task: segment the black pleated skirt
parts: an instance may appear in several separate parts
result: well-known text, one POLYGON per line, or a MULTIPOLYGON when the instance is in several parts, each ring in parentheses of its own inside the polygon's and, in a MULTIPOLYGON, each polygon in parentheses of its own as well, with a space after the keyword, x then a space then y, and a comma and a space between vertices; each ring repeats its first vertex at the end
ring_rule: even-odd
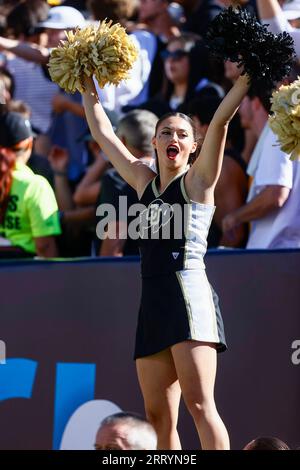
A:
POLYGON ((142 278, 142 293, 137 326, 134 359, 144 357, 155 354, 173 345, 187 340, 191 340, 214 343, 218 352, 224 352, 227 348, 222 317, 220 311, 218 297, 207 280, 205 268, 198 270, 187 270, 175 272, 167 275, 146 278, 142 278))

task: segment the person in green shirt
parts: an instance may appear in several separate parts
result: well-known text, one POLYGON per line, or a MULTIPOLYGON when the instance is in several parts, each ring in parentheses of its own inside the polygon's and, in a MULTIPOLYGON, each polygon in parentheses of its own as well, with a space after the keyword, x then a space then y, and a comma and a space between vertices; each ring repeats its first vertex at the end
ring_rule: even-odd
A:
POLYGON ((29 256, 35 255, 48 258, 58 256, 55 236, 61 233, 58 208, 54 193, 48 181, 42 176, 34 174, 26 164, 32 152, 33 138, 30 122, 19 113, 7 112, 0 116, 0 252, 5 250, 1 246, 15 247, 15 253, 22 253, 29 256))

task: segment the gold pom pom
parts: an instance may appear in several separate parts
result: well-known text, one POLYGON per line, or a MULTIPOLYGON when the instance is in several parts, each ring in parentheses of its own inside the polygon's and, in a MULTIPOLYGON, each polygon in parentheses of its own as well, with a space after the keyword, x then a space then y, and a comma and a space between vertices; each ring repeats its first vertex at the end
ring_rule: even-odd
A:
POLYGON ((288 86, 281 86, 278 91, 274 92, 271 99, 272 105, 271 110, 274 114, 269 117, 269 124, 272 130, 277 136, 280 147, 282 151, 290 155, 291 160, 300 160, 300 76, 298 79, 288 86))
POLYGON ((138 55, 137 49, 123 27, 119 24, 112 25, 112 22, 104 20, 98 26, 92 25, 82 29, 76 29, 75 32, 65 32, 67 39, 66 41, 62 41, 60 45, 52 50, 49 63, 49 72, 52 80, 69 93, 73 93, 77 90, 83 93, 84 89, 84 76, 95 76, 101 88, 108 84, 118 85, 123 80, 128 78, 128 73, 132 66, 138 55))

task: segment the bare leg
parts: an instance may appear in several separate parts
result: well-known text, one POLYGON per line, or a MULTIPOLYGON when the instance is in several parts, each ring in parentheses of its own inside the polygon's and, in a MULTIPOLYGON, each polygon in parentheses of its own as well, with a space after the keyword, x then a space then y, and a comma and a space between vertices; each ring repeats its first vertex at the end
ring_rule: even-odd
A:
POLYGON ((167 349, 157 354, 136 360, 137 373, 144 400, 146 416, 156 431, 158 436, 158 449, 163 450, 175 450, 182 449, 177 431, 178 412, 181 394, 180 388, 171 352, 167 349))
POLYGON ((200 438, 202 449, 207 449, 224 450, 229 449, 230 445, 227 431, 217 411, 214 399, 214 387, 216 371, 216 357, 217 353, 213 344, 194 341, 187 341, 174 345, 171 349, 182 393, 185 403, 193 418, 200 438))

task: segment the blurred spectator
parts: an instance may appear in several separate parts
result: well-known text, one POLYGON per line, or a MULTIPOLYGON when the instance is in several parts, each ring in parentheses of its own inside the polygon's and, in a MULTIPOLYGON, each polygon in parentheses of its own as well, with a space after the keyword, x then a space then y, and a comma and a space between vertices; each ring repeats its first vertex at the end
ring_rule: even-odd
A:
POLYGON ((107 18, 115 23, 116 22, 121 22, 125 26, 128 20, 134 15, 137 3, 136 0, 101 0, 101 2, 98 0, 87 0, 87 7, 92 14, 94 20, 99 20, 101 21, 107 18))
MULTIPOLYGON (((290 19, 295 20, 299 19, 300 15, 300 3, 296 0, 282 2, 278 2, 278 0, 257 0, 257 6, 260 18, 263 23, 269 25, 267 29, 276 34, 287 30, 294 40, 296 53, 299 59, 300 57, 300 29, 293 27, 289 21, 290 19)), ((298 25, 297 21, 295 25, 293 22, 294 26, 298 25)))
POLYGON ((199 35, 205 37, 209 23, 222 11, 223 5, 221 1, 217 0, 178 0, 178 3, 181 3, 185 7, 186 21, 184 28, 185 30, 199 35))
POLYGON ((16 112, 22 114, 25 118, 30 120, 31 112, 30 108, 27 104, 20 100, 12 100, 7 103, 7 110, 9 111, 16 112))
MULTIPOLYGON (((97 227, 97 235, 103 237, 105 231, 107 237, 102 240, 100 251, 100 256, 139 255, 138 241, 131 239, 127 232, 129 223, 137 216, 128 217, 128 212, 124 213, 120 209, 120 196, 126 196, 127 208, 139 202, 136 191, 124 181, 115 169, 110 169, 104 176, 101 183, 101 190, 97 215, 102 204, 111 204, 114 208, 116 212, 116 219, 104 225, 102 218, 97 227), (98 229, 101 224, 102 230, 98 229)), ((157 121, 157 117, 151 112, 144 110, 136 110, 129 113, 121 119, 118 125, 116 133, 123 143, 134 156, 150 166, 154 162, 153 155, 152 139, 155 134, 155 128, 157 121)))
POLYGON ((18 38, 32 42, 37 43, 39 42, 39 35, 40 31, 36 28, 37 23, 46 19, 49 12, 49 7, 45 0, 26 0, 21 2, 12 9, 8 15, 6 21, 6 37, 18 38))
POLYGON ((284 442, 277 438, 273 437, 260 437, 251 441, 245 446, 243 450, 249 451, 250 450, 255 450, 253 451, 262 450, 268 451, 275 450, 290 450, 289 446, 284 442))
POLYGON ((276 137, 268 126, 268 114, 270 110, 270 93, 264 90, 258 93, 253 92, 245 98, 240 111, 244 124, 248 120, 258 138, 258 141, 248 166, 248 173, 252 179, 251 185, 246 205, 226 216, 223 222, 223 229, 225 233, 237 228, 242 223, 251 222, 250 231, 247 248, 269 249, 282 248, 300 248, 300 209, 299 202, 300 180, 300 165, 296 162, 292 162, 287 155, 283 153, 277 143, 276 137))
MULTIPOLYGON (((33 146, 31 154, 27 163, 28 167, 31 168, 34 173, 42 176, 47 179, 51 186, 53 187, 54 182, 53 179, 53 173, 47 159, 36 152, 35 145, 36 134, 33 132, 33 146)), ((30 122, 31 116, 31 110, 27 104, 20 100, 11 100, 7 106, 8 111, 16 112, 22 115, 24 119, 28 119, 30 122)))
MULTIPOLYGON (((257 142, 257 139, 253 131, 250 126, 244 124, 244 139, 245 137, 244 147, 241 153, 244 161, 247 165, 249 161, 255 146, 257 142)), ((236 64, 228 60, 225 63, 225 78, 230 81, 232 85, 237 80, 241 73, 241 69, 236 64)))
MULTIPOLYGON (((19 113, 26 119, 31 120, 31 110, 29 106, 24 102, 20 100, 16 100, 12 99, 14 95, 14 88, 15 90, 14 80, 13 76, 4 68, 0 68, 0 83, 2 88, 3 96, 5 104, 1 108, 1 113, 4 113, 8 111, 19 113)), ((36 146, 35 142, 37 137, 35 133, 33 133, 33 146, 31 154, 27 164, 33 171, 35 173, 45 177, 47 179, 51 186, 53 186, 53 175, 49 164, 47 159, 40 155, 36 151, 36 146)))
MULTIPOLYGON (((222 221, 227 214, 231 213, 242 206, 246 202, 248 191, 248 179, 246 171, 246 165, 239 152, 243 146, 241 140, 242 130, 240 126, 239 116, 237 114, 230 123, 229 127, 221 173, 215 189, 215 199, 216 211, 213 218, 208 237, 208 248, 215 248, 219 246, 234 247, 245 247, 247 239, 247 224, 241 224, 234 232, 229 239, 227 234, 222 234, 222 221)), ((191 114, 196 125, 198 137, 202 140, 204 139, 211 121, 216 111, 222 100, 216 97, 207 97, 205 96, 194 100, 189 105, 189 114, 191 114)))
POLYGON ((157 438, 155 430, 150 423, 149 423, 138 414, 126 412, 122 412, 109 416, 103 420, 96 435, 95 442, 95 450, 155 450, 157 447, 157 438))
MULTIPOLYGON (((36 133, 39 134, 35 144, 38 152, 45 155, 49 146, 49 139, 45 136, 51 125, 51 101, 58 88, 55 84, 48 81, 45 77, 42 68, 37 64, 25 60, 8 53, 6 65, 14 77, 15 83, 15 99, 23 101, 29 105, 32 111, 31 119, 32 125, 36 133)), ((27 1, 20 3, 11 11, 7 18, 7 25, 6 36, 9 38, 14 38, 20 41, 25 41, 33 46, 37 45, 43 42, 43 35, 41 30, 37 28, 37 23, 47 18, 49 8, 44 0, 35 0, 31 1, 27 1)), ((12 39, 0 38, 0 48, 5 49, 5 41, 15 41, 12 39)))
POLYGON ((69 155, 66 149, 57 146, 53 146, 49 152, 48 159, 52 169, 54 177, 54 185, 56 197, 60 211, 64 211, 68 210, 73 209, 74 205, 73 204, 71 187, 70 186, 67 175, 67 170, 69 162, 69 155))
POLYGON ((210 57, 209 52, 200 38, 194 34, 188 33, 183 33, 180 37, 171 39, 168 44, 166 50, 161 53, 164 60, 164 68, 166 81, 163 92, 156 97, 141 105, 140 108, 147 109, 153 112, 159 117, 171 111, 179 111, 186 112, 188 102, 199 94, 204 94, 222 97, 224 96, 224 92, 222 88, 212 81, 214 60, 210 57))
MULTIPOLYGON (((80 137, 74 138, 74 143, 78 145, 84 146, 87 157, 88 164, 84 174, 80 181, 75 183, 68 178, 68 168, 70 164, 70 155, 67 149, 59 146, 54 146, 49 153, 49 160, 54 176, 54 187, 57 200, 60 211, 63 233, 59 240, 59 247, 61 255, 65 257, 83 256, 87 256, 91 255, 91 248, 95 233, 95 217, 96 203, 98 199, 101 186, 101 178, 106 169, 108 168, 109 162, 104 158, 98 145, 92 138, 89 132, 85 131, 78 136, 80 137)), ((111 112, 107 112, 114 128, 117 121, 116 113, 111 112)), ((62 96, 60 102, 68 99, 62 96)))
MULTIPOLYGON (((90 157, 91 163, 86 169, 86 171, 83 177, 77 185, 74 192, 73 200, 77 206, 82 207, 89 205, 96 206, 99 197, 101 186, 101 179, 106 170, 112 166, 109 161, 103 153, 97 142, 95 142, 88 129, 83 135, 78 137, 77 142, 84 142, 90 157)), ((106 110, 106 113, 109 118, 114 130, 116 130, 118 122, 117 114, 111 111, 106 110)))
POLYGON ((11 10, 19 3, 20 3, 20 0, 1 0, 0 5, 0 15, 2 15, 6 18, 11 10))
POLYGON ((185 21, 186 21, 184 8, 177 2, 176 2, 170 1, 172 2, 169 2, 168 10, 171 17, 181 30, 185 21))
POLYGON ((180 35, 180 31, 178 27, 178 23, 174 19, 170 12, 169 4, 172 3, 168 0, 140 0, 139 7, 138 20, 143 24, 163 42, 166 43, 172 38, 180 35))
MULTIPOLYGON (((82 14, 77 10, 71 7, 63 6, 59 6, 51 9, 48 16, 45 20, 34 25, 40 31, 42 30, 43 40, 41 44, 26 42, 21 38, 17 40, 0 37, 0 49, 9 51, 20 57, 29 61, 27 66, 29 75, 27 83, 32 83, 34 87, 32 93, 34 94, 38 93, 39 88, 34 81, 40 75, 40 79, 46 81, 47 87, 54 87, 54 92, 48 94, 44 94, 34 101, 42 108, 44 113, 51 114, 51 102, 58 89, 57 85, 51 82, 48 72, 47 65, 50 54, 50 49, 57 46, 60 40, 65 38, 64 30, 72 30, 78 26, 83 27, 86 23, 82 14), (32 63, 43 65, 42 69, 32 63)), ((84 171, 86 164, 86 156, 84 153, 84 146, 75 142, 74 136, 82 133, 86 125, 84 120, 70 112, 54 116, 51 126, 47 128, 50 138, 54 144, 67 148, 71 157, 71 161, 69 167, 69 178, 73 180, 78 180, 84 171)), ((80 107, 81 97, 79 93, 72 95, 68 95, 70 100, 80 107)), ((19 69, 19 74, 22 85, 24 82, 24 77, 19 69)), ((28 93, 31 88, 27 86, 22 88, 28 93)), ((41 126, 44 120, 40 119, 37 124, 41 126)), ((23 100, 30 104, 29 98, 23 100)), ((23 69, 25 61, 21 61, 23 69)), ((39 130, 44 132, 44 128, 39 130)))
POLYGON ((299 0, 291 0, 289 1, 285 1, 282 6, 283 12, 285 18, 290 24, 293 28, 298 29, 300 28, 300 5, 299 0))
POLYGON ((84 139, 86 139, 89 150, 93 156, 94 160, 87 168, 85 175, 76 187, 73 198, 76 205, 82 207, 89 205, 95 205, 99 197, 100 192, 101 188, 101 180, 103 175, 106 171, 111 165, 109 161, 105 156, 101 150, 98 144, 92 138, 90 134, 84 139))
POLYGON ((165 98, 169 101, 169 105, 172 110, 176 110, 179 106, 188 101, 199 92, 203 92, 217 96, 224 97, 224 92, 220 86, 211 81, 213 73, 213 61, 203 42, 197 36, 187 33, 169 41, 165 53, 162 53, 165 61, 165 71, 168 82, 165 98))
MULTIPOLYGON (((124 81, 117 87, 112 85, 108 85, 101 90, 96 82, 97 91, 104 107, 111 111, 115 111, 120 116, 127 111, 126 106, 133 108, 139 105, 145 101, 156 92, 161 89, 162 79, 160 71, 162 64, 159 54, 162 48, 161 40, 149 31, 138 30, 135 25, 131 25, 131 37, 139 51, 139 56, 132 69, 128 80, 124 81)), ((103 0, 100 2, 96 0, 90 0, 88 3, 93 19, 98 20, 103 20, 106 18, 110 18, 126 27, 127 23, 133 12, 135 4, 134 0, 103 0)))
POLYGON ((44 63, 48 63, 49 53, 50 55, 49 49, 58 45, 60 41, 65 39, 65 30, 72 30, 78 27, 82 28, 86 26, 86 22, 84 17, 79 11, 74 8, 66 6, 60 6, 52 8, 50 11, 47 18, 37 24, 37 28, 43 28, 46 35, 46 46, 48 50, 45 54, 44 63))
MULTIPOLYGON (((55 145, 67 149, 70 157, 68 168, 68 176, 71 181, 77 182, 84 173, 88 160, 83 143, 75 141, 74 136, 81 135, 86 126, 83 112, 81 108, 81 96, 78 92, 72 95, 61 90, 53 99, 55 104, 54 109, 55 113, 49 134, 52 142, 55 145)), ((79 11, 72 7, 63 5, 51 9, 48 18, 43 22, 39 23, 39 27, 44 29, 47 36, 47 62, 52 47, 56 47, 62 39, 65 39, 65 30, 71 30, 77 27, 84 27, 86 23, 85 19, 79 11)), ((48 76, 48 70, 45 71, 48 76)))
POLYGON ((94 228, 95 208, 95 204, 86 205, 83 207, 76 207, 73 198, 73 189, 68 178, 69 152, 65 149, 57 146, 53 146, 48 157, 54 176, 54 185, 55 193, 60 213, 60 218, 63 230, 62 236, 59 239, 59 246, 60 252, 63 257, 76 256, 89 256, 91 253, 91 244, 94 232, 92 233, 90 228, 94 228))
MULTIPOLYGON (((29 256, 56 257, 58 253, 54 236, 60 234, 60 228, 58 210, 54 194, 48 182, 42 177, 33 173, 26 164, 31 154, 33 141, 32 132, 29 121, 17 113, 9 112, 0 116, 0 162, 0 185, 1 189, 0 210, 0 235, 7 245, 13 248, 13 252, 7 255, 29 256)), ((1 256, 5 255, 5 250, 1 249, 1 256)))

